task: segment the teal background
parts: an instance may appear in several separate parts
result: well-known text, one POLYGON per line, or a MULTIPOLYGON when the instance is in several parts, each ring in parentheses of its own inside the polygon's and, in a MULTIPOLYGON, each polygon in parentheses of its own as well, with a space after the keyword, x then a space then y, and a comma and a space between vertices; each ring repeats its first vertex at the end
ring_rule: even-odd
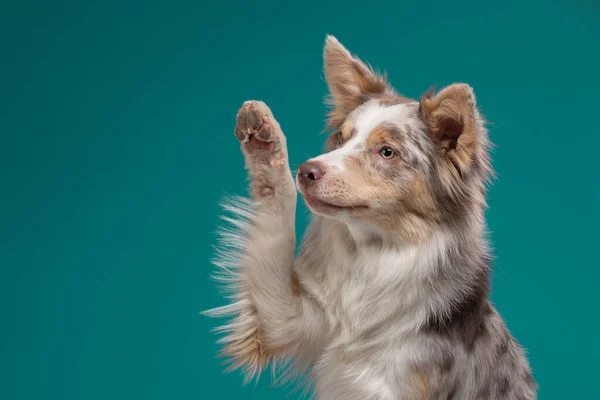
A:
MULTIPOLYGON (((225 194, 245 193, 243 163, 233 132, 235 113, 245 99, 265 99, 287 133, 293 166, 320 152, 324 137, 320 135, 325 113, 321 53, 326 33, 332 33, 362 58, 387 71, 394 86, 414 98, 431 86, 463 81, 473 84, 496 146, 493 159, 499 178, 490 190, 488 219, 496 252, 493 299, 516 337, 528 350, 542 399, 598 398, 596 385, 600 352, 597 287, 600 276, 597 252, 600 190, 598 168, 599 131, 598 114, 600 35, 600 8, 595 1, 409 2, 398 1, 362 2, 340 1, 267 2, 135 1, 24 1, 0 2, 0 312, 0 399, 281 399, 288 390, 270 387, 268 373, 255 385, 244 387, 238 374, 225 374, 210 329, 218 324, 198 312, 224 303, 209 277, 219 201, 225 194)), ((301 205, 298 231, 307 223, 301 205)))

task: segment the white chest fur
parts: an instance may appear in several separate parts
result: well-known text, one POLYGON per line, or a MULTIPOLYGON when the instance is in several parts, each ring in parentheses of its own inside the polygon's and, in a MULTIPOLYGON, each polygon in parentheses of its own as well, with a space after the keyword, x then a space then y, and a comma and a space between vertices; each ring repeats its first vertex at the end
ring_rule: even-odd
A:
POLYGON ((431 294, 426 288, 429 275, 444 253, 449 241, 446 235, 437 233, 426 246, 407 246, 391 250, 382 248, 357 249, 356 253, 332 251, 324 266, 327 270, 318 290, 318 295, 326 312, 330 327, 329 338, 315 369, 317 381, 316 388, 319 399, 398 399, 402 392, 402 382, 406 380, 407 370, 410 360, 419 357, 418 341, 414 333, 425 322, 431 294))

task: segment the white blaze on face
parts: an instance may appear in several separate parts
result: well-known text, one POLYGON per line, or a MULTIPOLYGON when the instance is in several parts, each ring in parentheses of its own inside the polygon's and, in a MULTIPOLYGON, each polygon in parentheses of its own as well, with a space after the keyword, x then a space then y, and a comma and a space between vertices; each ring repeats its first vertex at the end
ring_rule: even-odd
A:
POLYGON ((409 107, 405 104, 400 104, 392 106, 383 106, 375 102, 365 104, 354 118, 354 135, 340 148, 312 159, 311 161, 316 161, 328 167, 343 171, 345 168, 344 162, 347 157, 358 154, 366 142, 371 132, 381 124, 386 122, 393 123, 398 123, 407 120, 409 115, 409 107))

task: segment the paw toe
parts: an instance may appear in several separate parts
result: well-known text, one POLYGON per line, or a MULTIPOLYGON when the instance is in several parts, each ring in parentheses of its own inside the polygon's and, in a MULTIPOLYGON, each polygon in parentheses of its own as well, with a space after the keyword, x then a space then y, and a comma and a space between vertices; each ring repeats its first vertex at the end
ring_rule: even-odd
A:
POLYGON ((245 101, 237 115, 236 122, 235 134, 238 139, 245 142, 247 141, 249 136, 259 132, 266 121, 270 118, 271 114, 270 110, 266 105, 266 104, 260 101, 245 101))
POLYGON ((268 142, 273 140, 274 134, 274 130, 275 128, 273 123, 268 117, 264 117, 256 134, 257 138, 263 141, 268 142))

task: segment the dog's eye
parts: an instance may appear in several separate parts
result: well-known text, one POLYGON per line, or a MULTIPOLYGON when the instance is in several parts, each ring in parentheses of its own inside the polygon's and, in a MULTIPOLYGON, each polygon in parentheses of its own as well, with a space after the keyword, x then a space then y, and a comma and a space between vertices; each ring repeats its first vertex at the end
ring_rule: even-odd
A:
POLYGON ((342 131, 338 131, 336 135, 337 137, 337 141, 338 145, 344 144, 343 143, 343 136, 341 132, 342 131))
POLYGON ((383 158, 387 159, 391 159, 395 154, 393 149, 389 147, 385 147, 381 149, 379 153, 383 158))

